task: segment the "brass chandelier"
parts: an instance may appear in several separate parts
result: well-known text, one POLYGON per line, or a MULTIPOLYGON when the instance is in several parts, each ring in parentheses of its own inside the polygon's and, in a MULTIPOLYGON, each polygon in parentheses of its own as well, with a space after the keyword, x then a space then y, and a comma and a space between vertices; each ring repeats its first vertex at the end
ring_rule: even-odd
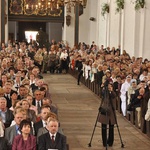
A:
POLYGON ((9 11, 10 9, 10 14, 21 15, 21 14, 28 15, 37 15, 46 16, 44 15, 53 16, 60 16, 62 12, 62 7, 65 6, 66 6, 67 12, 71 12, 71 7, 75 7, 76 4, 82 4, 84 8, 85 7, 87 0, 11 0, 10 5, 9 11))

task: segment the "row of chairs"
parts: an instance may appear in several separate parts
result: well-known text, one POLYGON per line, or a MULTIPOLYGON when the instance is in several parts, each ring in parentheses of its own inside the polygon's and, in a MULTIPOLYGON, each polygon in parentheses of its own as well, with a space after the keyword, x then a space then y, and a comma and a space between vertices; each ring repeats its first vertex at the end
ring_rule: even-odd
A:
MULTIPOLYGON (((91 78, 85 79, 86 78, 82 76, 80 82, 83 84, 88 88, 94 93, 98 96, 101 97, 101 88, 97 81, 98 81, 98 79, 97 74, 94 74, 94 79, 95 79, 92 83, 90 79, 91 78)), ((127 113, 126 119, 133 125, 137 128, 139 129, 137 115, 137 111, 132 110, 130 114, 127 113)), ((150 136, 150 121, 145 121, 141 116, 141 125, 142 127, 144 123, 145 124, 144 128, 146 129, 140 128, 141 132, 142 132, 148 136, 149 138, 150 136)), ((123 113, 121 111, 121 102, 120 98, 117 99, 116 108, 119 113, 123 113)), ((69 72, 71 75, 77 79, 78 77, 78 72, 79 71, 70 69, 69 72)))

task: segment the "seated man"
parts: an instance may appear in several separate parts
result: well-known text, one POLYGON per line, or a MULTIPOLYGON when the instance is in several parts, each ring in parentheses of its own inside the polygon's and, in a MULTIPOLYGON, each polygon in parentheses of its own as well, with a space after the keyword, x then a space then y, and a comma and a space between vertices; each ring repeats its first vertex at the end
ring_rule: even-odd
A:
POLYGON ((39 144, 38 150, 42 150, 53 149, 65 150, 67 149, 66 146, 66 136, 63 135, 58 132, 58 124, 59 124, 57 120, 53 118, 52 117, 50 121, 49 119, 48 126, 49 132, 46 133, 40 136, 38 142, 39 140, 38 146, 39 144))
POLYGON ((5 127, 9 127, 11 123, 11 122, 14 118, 12 111, 7 108, 7 102, 6 98, 2 97, 0 97, 0 117, 2 118, 2 122, 3 122, 5 127))
POLYGON ((16 112, 14 119, 16 123, 16 124, 12 126, 5 129, 5 137, 8 141, 10 145, 11 145, 15 136, 21 134, 19 128, 20 122, 22 121, 23 117, 23 116, 22 112, 18 112, 17 114, 16 112))
POLYGON ((56 113, 54 114, 58 115, 58 109, 53 105, 52 104, 52 100, 49 98, 43 98, 42 101, 43 106, 44 105, 48 105, 50 108, 51 112, 56 113))
POLYGON ((46 124, 47 114, 50 113, 50 109, 49 106, 44 105, 41 109, 40 118, 41 120, 35 123, 34 126, 35 135, 37 135, 39 129, 46 126, 46 124))

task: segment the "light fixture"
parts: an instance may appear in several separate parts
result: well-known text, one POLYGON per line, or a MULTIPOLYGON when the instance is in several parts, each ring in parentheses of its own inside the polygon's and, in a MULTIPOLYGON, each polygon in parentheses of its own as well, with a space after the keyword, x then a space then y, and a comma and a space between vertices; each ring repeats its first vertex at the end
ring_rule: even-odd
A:
POLYGON ((61 12, 62 13, 61 5, 61 3, 62 5, 61 0, 32 0, 32 2, 28 0, 24 0, 24 14, 29 15, 39 15, 46 16, 44 15, 56 16, 60 16, 61 12))
POLYGON ((30 15, 34 15, 47 16, 45 15, 54 16, 60 16, 62 12, 62 10, 61 6, 63 6, 62 0, 11 0, 10 7, 10 13, 13 14, 17 14, 18 11, 18 13, 19 14, 30 15), (17 9, 18 7, 23 10, 20 10, 19 12, 17 9), (19 6, 20 4, 20 8, 19 6))
POLYGON ((77 3, 78 4, 82 5, 85 9, 87 1, 88 0, 11 0, 10 5, 10 9, 9 7, 10 13, 10 14, 21 15, 34 15, 47 16, 45 15, 54 16, 60 16, 62 12, 62 6, 66 6, 67 12, 68 13, 72 12, 71 11, 71 7, 75 7, 77 3))

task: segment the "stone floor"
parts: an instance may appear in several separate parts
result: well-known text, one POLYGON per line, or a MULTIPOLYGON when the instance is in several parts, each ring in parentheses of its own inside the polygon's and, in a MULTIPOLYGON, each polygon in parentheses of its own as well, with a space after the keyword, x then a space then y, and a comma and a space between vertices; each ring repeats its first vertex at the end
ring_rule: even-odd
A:
MULTIPOLYGON (((83 85, 77 85, 75 78, 68 74, 57 75, 57 74, 52 75, 48 74, 44 74, 44 77, 47 83, 49 84, 50 92, 52 96, 53 103, 58 107, 59 111, 59 120, 64 133, 67 137, 67 143, 69 144, 70 150, 100 150, 107 149, 102 146, 101 133, 100 125, 101 124, 97 123, 94 134, 91 144, 91 147, 88 147, 94 127, 95 127, 96 119, 98 114, 98 110, 100 103, 100 99, 93 93, 87 88, 83 85)), ((125 145, 124 149, 129 150, 150 150, 150 139, 133 126, 124 118, 118 113, 117 118, 123 144, 125 145)), ((121 150, 121 144, 118 132, 115 126, 115 138, 113 147, 108 147, 108 149, 113 150, 121 150)))

